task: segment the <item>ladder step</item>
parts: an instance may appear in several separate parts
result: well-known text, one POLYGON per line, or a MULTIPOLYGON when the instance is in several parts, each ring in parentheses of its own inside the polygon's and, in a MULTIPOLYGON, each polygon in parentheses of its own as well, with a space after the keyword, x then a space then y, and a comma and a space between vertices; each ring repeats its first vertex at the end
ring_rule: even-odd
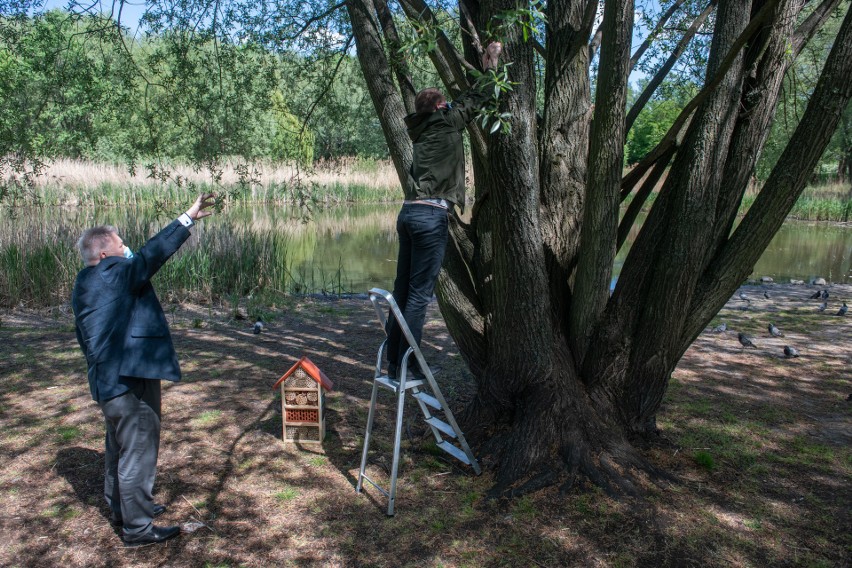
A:
POLYGON ((457 434, 450 424, 443 421, 436 417, 432 417, 425 420, 426 423, 440 431, 446 435, 452 438, 456 438, 457 434))
POLYGON ((439 401, 434 397, 424 392, 416 392, 413 396, 417 399, 423 402, 434 409, 438 410, 442 410, 442 407, 439 401))
POLYGON ((470 461, 465 453, 454 445, 449 442, 445 440, 446 441, 439 442, 437 446, 457 459, 463 463, 470 465, 470 461))
MULTIPOLYGON (((385 375, 383 376, 375 377, 375 381, 396 393, 399 388, 399 380, 392 379, 385 375)), ((424 380, 406 380, 406 390, 421 386, 426 382, 424 380)))

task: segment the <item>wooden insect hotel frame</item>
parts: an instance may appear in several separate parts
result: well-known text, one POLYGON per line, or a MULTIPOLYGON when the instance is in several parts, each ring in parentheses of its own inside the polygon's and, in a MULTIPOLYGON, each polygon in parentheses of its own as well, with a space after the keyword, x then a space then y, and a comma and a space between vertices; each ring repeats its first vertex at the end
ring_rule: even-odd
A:
POLYGON ((321 444, 325 435, 325 392, 333 389, 333 383, 308 357, 302 357, 273 385, 273 389, 281 388, 283 428, 283 441, 290 442, 321 444))

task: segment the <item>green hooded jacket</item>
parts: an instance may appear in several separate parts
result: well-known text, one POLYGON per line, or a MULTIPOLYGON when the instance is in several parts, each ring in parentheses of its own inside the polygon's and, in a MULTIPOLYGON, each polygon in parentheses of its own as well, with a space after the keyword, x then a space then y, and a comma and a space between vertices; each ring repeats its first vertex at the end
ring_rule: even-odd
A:
POLYGON ((448 108, 425 113, 413 113, 405 117, 408 133, 413 143, 413 160, 404 191, 406 200, 414 200, 430 198, 446 200, 458 206, 463 213, 465 204, 465 174, 463 132, 466 126, 475 116, 477 111, 489 98, 489 93, 483 90, 474 88, 461 95, 448 108))

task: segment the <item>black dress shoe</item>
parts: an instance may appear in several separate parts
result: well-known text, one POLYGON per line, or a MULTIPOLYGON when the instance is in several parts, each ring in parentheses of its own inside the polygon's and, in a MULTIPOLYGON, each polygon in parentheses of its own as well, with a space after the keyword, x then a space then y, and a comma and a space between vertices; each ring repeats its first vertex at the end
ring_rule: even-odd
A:
POLYGON ((171 526, 163 527, 152 525, 150 530, 142 535, 129 538, 121 537, 126 547, 134 547, 160 543, 175 537, 180 534, 180 526, 171 526))
MULTIPOLYGON (((113 512, 110 516, 110 520, 111 524, 118 526, 123 525, 123 520, 121 514, 113 512)), ((159 504, 154 504, 153 513, 153 517, 157 517, 163 514, 167 509, 165 505, 159 504)))

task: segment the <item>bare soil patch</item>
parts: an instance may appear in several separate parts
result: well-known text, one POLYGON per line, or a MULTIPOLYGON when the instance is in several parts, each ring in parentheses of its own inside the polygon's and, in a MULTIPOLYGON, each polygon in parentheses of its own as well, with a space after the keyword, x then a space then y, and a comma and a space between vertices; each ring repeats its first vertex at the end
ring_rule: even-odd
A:
MULTIPOLYGON (((268 309, 265 332, 254 336, 250 320, 235 320, 231 309, 172 304, 168 311, 185 378, 180 384, 163 384, 163 432, 156 498, 169 507, 161 522, 195 529, 163 545, 124 550, 103 502, 103 428, 100 412, 89 396, 84 363, 75 339, 68 307, 39 311, 20 309, 0 313, 0 562, 1 566, 173 566, 177 567, 304 566, 848 566, 852 535, 850 487, 852 426, 852 315, 834 316, 842 300, 852 303, 852 286, 830 286, 829 309, 820 313, 813 286, 743 286, 749 302, 734 296, 692 347, 674 373, 658 423, 668 444, 646 451, 651 462, 675 475, 678 481, 651 490, 645 500, 614 500, 588 487, 563 497, 555 487, 511 501, 487 501, 483 496, 493 482, 487 470, 480 478, 438 454, 413 405, 406 409, 407 424, 394 519, 385 517, 386 502, 376 491, 355 492, 375 355, 383 335, 368 300, 295 300, 268 309), (328 399, 327 437, 321 450, 282 443, 280 401, 271 386, 301 355, 308 355, 336 384, 328 399), (740 330, 752 336, 757 348, 743 348, 736 338, 740 330), (785 359, 783 345, 797 348, 800 358, 785 359), (772 338, 766 328, 772 321, 786 336, 772 338), (710 331, 722 321, 729 327, 725 334, 710 331)), ((424 334, 424 350, 448 399, 460 408, 471 394, 471 380, 434 304, 424 334)), ((382 394, 369 475, 386 480, 394 419, 390 393, 382 394)))

